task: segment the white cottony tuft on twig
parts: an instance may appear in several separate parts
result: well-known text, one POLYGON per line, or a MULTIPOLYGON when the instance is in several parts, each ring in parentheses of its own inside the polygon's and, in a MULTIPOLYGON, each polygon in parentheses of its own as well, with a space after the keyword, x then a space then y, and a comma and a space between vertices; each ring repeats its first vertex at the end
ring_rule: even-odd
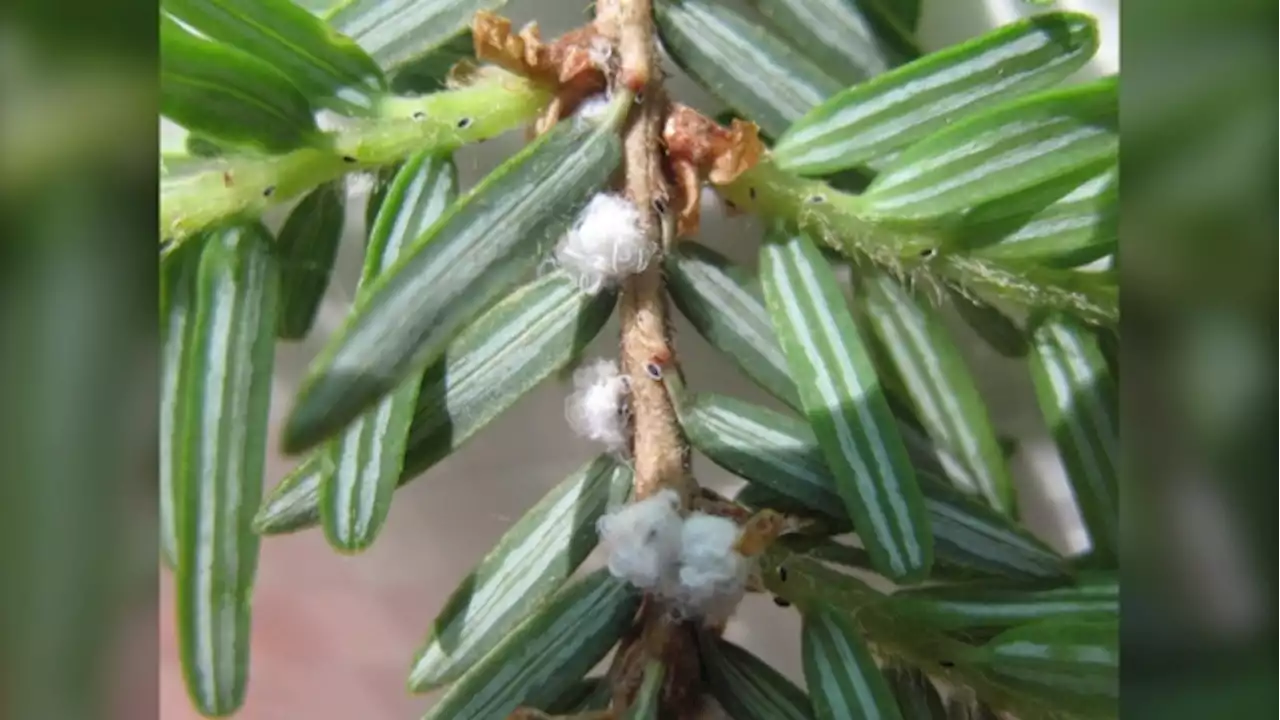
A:
POLYGON ((602 116, 608 108, 612 98, 606 93, 600 93, 584 99, 578 107, 575 113, 576 117, 589 118, 594 118, 602 116))
POLYGON ((641 227, 641 213, 634 203, 617 194, 602 193, 593 197, 581 214, 573 227, 557 247, 555 254, 558 264, 576 280, 583 291, 592 294, 646 268, 656 252, 656 246, 645 235, 641 227))
POLYGON ((608 567, 615 576, 665 599, 682 618, 702 618, 707 624, 717 624, 731 617, 743 598, 752 562, 736 551, 735 546, 741 534, 740 528, 732 519, 696 512, 685 518, 680 517, 678 493, 668 489, 644 500, 633 503, 601 518, 598 527, 602 542, 608 553, 608 567))
POLYGON ((574 374, 575 391, 566 399, 566 418, 574 432, 587 439, 605 444, 612 451, 622 451, 627 445, 626 424, 626 399, 629 388, 627 378, 620 374, 616 361, 598 359, 579 368, 574 374))
POLYGON ((681 544, 682 521, 679 512, 680 501, 675 491, 665 490, 644 500, 632 503, 602 517, 598 523, 598 530, 608 554, 608 568, 613 575, 645 590, 662 591, 673 583, 681 544))
POLYGON ((749 561, 734 549, 741 531, 735 522, 727 518, 695 512, 684 521, 681 536, 678 583, 673 599, 688 616, 702 616, 713 623, 728 619, 743 598, 750 567, 749 561))

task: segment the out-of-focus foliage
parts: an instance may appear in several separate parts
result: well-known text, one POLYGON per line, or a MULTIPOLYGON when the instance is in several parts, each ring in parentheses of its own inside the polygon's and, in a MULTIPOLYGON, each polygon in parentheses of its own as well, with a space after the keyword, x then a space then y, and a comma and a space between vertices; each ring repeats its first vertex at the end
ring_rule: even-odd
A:
POLYGON ((1277 376, 1277 125, 1276 4, 1261 0, 1231 0, 1210 4, 1186 0, 1125 0, 1123 34, 1121 233, 1125 310, 1121 415, 1125 486, 1122 497, 1123 716, 1132 717, 1271 716, 1276 662, 1271 642, 1276 633, 1275 465, 1277 376))
POLYGON ((154 716, 156 703, 157 473, 156 410, 158 405, 157 280, 154 243, 155 201, 156 24, 153 4, 20 2, 0 9, 0 428, 0 708, 2 717, 127 718, 154 716))

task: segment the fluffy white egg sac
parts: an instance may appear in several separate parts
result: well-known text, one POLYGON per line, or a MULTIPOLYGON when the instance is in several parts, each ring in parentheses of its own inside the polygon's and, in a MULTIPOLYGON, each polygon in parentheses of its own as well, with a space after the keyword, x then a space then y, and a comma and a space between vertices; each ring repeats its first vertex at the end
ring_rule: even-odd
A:
POLYGON ((613 575, 641 589, 661 593, 673 584, 681 547, 682 519, 679 512, 680 502, 677 493, 671 490, 665 490, 645 499, 629 504, 601 517, 596 525, 607 554, 607 566, 613 575))
POLYGON ((555 256, 558 265, 574 278, 584 293, 595 294, 646 268, 656 252, 656 245, 646 237, 641 227, 641 213, 636 205, 619 194, 601 193, 594 196, 580 214, 573 226, 557 246, 555 256))
POLYGON ((745 593, 745 589, 750 570, 750 562, 734 549, 742 530, 732 519, 702 513, 694 513, 684 521, 681 534, 678 581, 673 598, 684 615, 703 617, 709 623, 716 623, 727 619, 737 607, 745 593))
POLYGON ((577 117, 590 119, 602 116, 608 108, 611 101, 611 96, 607 93, 598 93, 584 99, 573 114, 577 117))
POLYGON ((626 446, 626 402, 629 386, 627 378, 620 373, 617 362, 605 359, 598 359, 575 370, 573 380, 575 389, 566 400, 566 419, 575 433, 586 439, 602 443, 611 451, 622 451, 626 446))

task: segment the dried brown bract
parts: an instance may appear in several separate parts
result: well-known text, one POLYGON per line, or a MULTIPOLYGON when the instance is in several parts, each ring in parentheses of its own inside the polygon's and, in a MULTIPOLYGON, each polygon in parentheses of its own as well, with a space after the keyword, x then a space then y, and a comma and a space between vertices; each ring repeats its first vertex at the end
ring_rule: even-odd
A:
POLYGON ((487 61, 553 89, 555 97, 535 125, 535 133, 542 134, 562 117, 571 113, 583 99, 592 94, 600 92, 606 87, 605 67, 612 54, 612 45, 590 25, 570 31, 549 44, 542 42, 537 23, 531 23, 513 34, 511 20, 483 10, 474 17, 472 27, 475 54, 478 59, 487 61))
POLYGON ((755 124, 735 119, 727 129, 689 107, 673 103, 663 128, 663 140, 667 149, 667 156, 679 195, 678 203, 680 223, 679 234, 685 236, 695 233, 698 225, 701 183, 705 179, 716 185, 728 184, 758 163, 765 150, 755 124))
POLYGON ((745 557, 755 557, 763 553, 776 539, 790 528, 791 524, 784 515, 772 510, 762 510, 751 517, 744 526, 735 549, 745 557))
POLYGON ((728 129, 687 106, 672 103, 663 131, 663 139, 670 157, 691 161, 713 184, 721 185, 729 183, 758 163, 765 149, 755 124, 735 118, 728 129))
POLYGON ((472 28, 475 56, 481 60, 491 62, 508 70, 542 83, 558 87, 563 82, 561 69, 553 61, 551 48, 542 42, 537 24, 532 22, 513 34, 511 20, 493 13, 481 11, 473 19, 472 28))

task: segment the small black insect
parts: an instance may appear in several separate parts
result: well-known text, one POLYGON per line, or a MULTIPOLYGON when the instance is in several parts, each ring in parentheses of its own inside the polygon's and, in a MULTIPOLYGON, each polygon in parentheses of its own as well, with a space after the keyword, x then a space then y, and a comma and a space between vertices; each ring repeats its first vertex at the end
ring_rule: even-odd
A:
POLYGON ((782 597, 778 596, 774 596, 773 601, 776 606, 785 608, 791 606, 791 602, 782 597))
POLYGON ((275 190, 275 186, 267 186, 263 191, 263 197, 270 197, 274 194, 275 190))
POLYGON ((468 127, 472 124, 472 119, 468 117, 465 117, 460 119, 457 123, 457 127, 460 129, 464 129, 468 127))
POLYGON ((416 111, 412 114, 412 118, 416 120, 422 120, 426 118, 426 113, 423 111, 416 111))

